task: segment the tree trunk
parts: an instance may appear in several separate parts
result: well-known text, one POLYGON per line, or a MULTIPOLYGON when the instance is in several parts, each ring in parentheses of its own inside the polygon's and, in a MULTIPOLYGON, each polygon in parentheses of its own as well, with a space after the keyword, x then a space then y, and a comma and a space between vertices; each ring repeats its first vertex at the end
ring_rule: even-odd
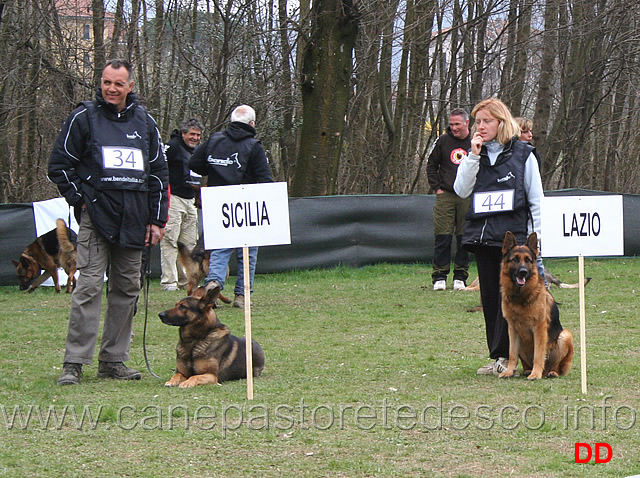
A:
POLYGON ((475 104, 483 99, 483 77, 487 52, 485 44, 485 40, 487 33, 488 16, 485 10, 484 0, 474 0, 476 5, 475 9, 479 19, 477 23, 475 42, 476 46, 476 60, 471 75, 472 78, 470 96, 471 104, 475 104))
POLYGON ((101 80, 102 71, 106 62, 105 57, 104 32, 104 5, 102 0, 91 0, 91 6, 93 13, 93 63, 94 67, 93 84, 95 86, 99 85, 101 80))
POLYGON ((291 189, 291 196, 330 195, 335 191, 346 114, 351 93, 352 55, 357 33, 357 21, 355 8, 351 0, 317 0, 312 7, 312 30, 309 44, 306 49, 303 62, 302 96, 303 106, 303 123, 301 137, 301 145, 291 189))
POLYGON ((160 85, 160 76, 162 69, 162 61, 164 49, 164 42, 165 20, 163 0, 155 0, 155 18, 153 23, 155 25, 152 48, 151 83, 147 97, 147 106, 150 110, 159 111, 161 106, 160 94, 161 90, 160 85))
POLYGON ((519 6, 519 13, 517 23, 516 44, 511 81, 511 101, 509 105, 514 116, 521 116, 522 112, 522 106, 524 92, 526 87, 526 83, 528 55, 527 47, 530 39, 531 27, 532 5, 531 0, 521 0, 519 6))
POLYGON ((124 0, 117 0, 115 13, 114 18, 114 26, 112 34, 110 41, 109 54, 110 59, 116 58, 119 54, 119 45, 121 34, 123 28, 124 22, 124 17, 123 13, 124 9, 124 0))
POLYGON ((573 10, 574 22, 572 26, 571 57, 569 66, 574 75, 574 81, 568 83, 566 92, 567 106, 565 110, 567 120, 562 147, 563 163, 564 187, 574 188, 578 186, 580 176, 586 165, 584 156, 585 144, 589 131, 592 126, 592 117, 599 105, 600 87, 603 77, 607 52, 604 47, 604 39, 602 33, 602 24, 594 27, 587 33, 579 36, 578 32, 583 33, 588 25, 598 25, 598 19, 602 22, 604 18, 598 18, 597 11, 603 11, 591 3, 586 3, 581 5, 575 5, 573 10))
POLYGON ((544 29, 542 41, 542 57, 540 67, 540 74, 538 82, 538 91, 533 121, 534 125, 534 140, 536 147, 542 158, 542 166, 541 171, 544 188, 550 187, 549 181, 554 169, 556 158, 548 154, 549 145, 548 141, 550 121, 553 101, 554 79, 554 67, 556 63, 558 39, 558 0, 547 0, 544 17, 544 29))
POLYGON ((295 105, 291 67, 291 45, 289 44, 288 27, 287 0, 279 0, 278 7, 280 48, 281 55, 280 64, 280 75, 282 90, 280 97, 280 114, 282 118, 282 126, 280 129, 280 137, 279 141, 280 151, 281 176, 289 185, 291 180, 290 171, 295 153, 295 135, 293 127, 294 109, 295 105))
POLYGON ((512 109, 513 86, 512 82, 513 74, 513 70, 516 54, 517 21, 518 15, 518 8, 519 0, 509 0, 509 10, 506 28, 507 34, 506 47, 500 82, 500 91, 502 101, 512 109))

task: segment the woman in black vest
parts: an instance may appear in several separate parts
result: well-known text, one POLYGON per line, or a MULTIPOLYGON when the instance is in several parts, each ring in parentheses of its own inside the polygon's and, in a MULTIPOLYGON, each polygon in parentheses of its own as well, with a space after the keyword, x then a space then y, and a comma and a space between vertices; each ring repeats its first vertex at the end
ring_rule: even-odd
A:
POLYGON ((455 192, 462 197, 472 196, 471 204, 466 216, 465 230, 462 242, 464 247, 475 255, 478 271, 488 347, 492 362, 480 368, 477 373, 483 375, 498 375, 507 368, 509 344, 507 323, 502 314, 499 279, 502 256, 501 248, 506 231, 513 231, 519 244, 524 243, 529 233, 536 231, 540 238, 540 206, 543 190, 538 163, 531 145, 518 140, 520 132, 519 127, 505 104, 496 98, 489 98, 476 105, 471 114, 475 121, 471 143, 471 152, 459 166, 454 186, 455 192))

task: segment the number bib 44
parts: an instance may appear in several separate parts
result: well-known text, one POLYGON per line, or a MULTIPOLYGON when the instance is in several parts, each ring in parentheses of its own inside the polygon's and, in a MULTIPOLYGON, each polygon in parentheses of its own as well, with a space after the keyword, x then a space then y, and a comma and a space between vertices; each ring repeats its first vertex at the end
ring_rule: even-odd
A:
POLYGON ((117 147, 106 146, 102 147, 103 167, 106 169, 132 170, 143 171, 144 169, 144 164, 142 152, 140 149, 135 148, 117 147))
POLYGON ((473 201, 474 211, 476 214, 489 213, 495 213, 512 211, 514 207, 514 190, 500 190, 502 191, 480 192, 474 193, 473 201))

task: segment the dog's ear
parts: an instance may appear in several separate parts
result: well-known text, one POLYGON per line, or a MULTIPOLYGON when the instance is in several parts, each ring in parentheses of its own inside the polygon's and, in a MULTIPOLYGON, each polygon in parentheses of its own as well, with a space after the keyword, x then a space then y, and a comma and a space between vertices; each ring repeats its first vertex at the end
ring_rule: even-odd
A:
POLYGON ((526 243, 526 245, 535 255, 537 257, 539 252, 538 249, 538 240, 536 232, 532 232, 528 237, 526 243))
POLYGON ((32 264, 36 264, 36 261, 30 256, 26 254, 22 254, 20 258, 20 262, 24 268, 30 268, 32 264))
POLYGON ((197 298, 200 299, 205 296, 205 288, 201 286, 202 287, 198 287, 192 294, 192 296, 197 298))
POLYGON ((13 265, 17 268, 20 264, 20 262, 12 259, 12 261, 13 265))
POLYGON ((220 289, 219 285, 211 286, 215 282, 210 282, 204 289, 205 293, 203 297, 201 297, 200 302, 203 306, 213 308, 218 297, 220 293, 220 289))
POLYGON ((517 245, 516 240, 514 235, 511 231, 507 231, 503 242, 502 251, 503 256, 507 254, 511 249, 517 245))

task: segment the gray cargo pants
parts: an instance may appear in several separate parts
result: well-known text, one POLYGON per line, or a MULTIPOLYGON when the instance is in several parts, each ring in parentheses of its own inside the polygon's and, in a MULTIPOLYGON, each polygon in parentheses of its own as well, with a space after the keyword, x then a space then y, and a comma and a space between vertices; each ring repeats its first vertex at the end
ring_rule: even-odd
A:
POLYGON ((93 356, 100 324, 102 293, 105 272, 109 266, 109 285, 103 330, 98 360, 109 362, 121 362, 129 360, 129 353, 134 307, 141 288, 140 282, 142 249, 123 248, 104 239, 94 228, 87 211, 83 209, 78 236, 78 251, 77 266, 79 273, 75 290, 72 294, 64 363, 90 364, 93 356))

